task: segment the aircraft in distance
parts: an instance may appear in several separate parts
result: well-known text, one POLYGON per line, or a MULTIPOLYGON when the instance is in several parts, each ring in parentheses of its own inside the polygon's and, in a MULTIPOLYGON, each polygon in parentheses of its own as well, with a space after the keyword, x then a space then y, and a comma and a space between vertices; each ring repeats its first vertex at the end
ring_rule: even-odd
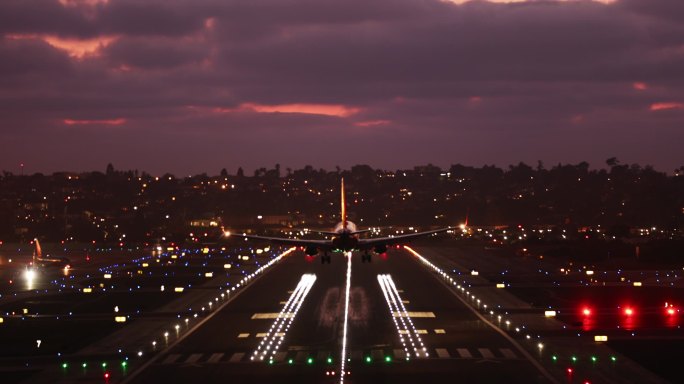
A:
POLYGON ((45 267, 49 266, 62 267, 70 267, 70 260, 65 257, 54 257, 49 255, 43 256, 41 247, 39 242, 37 238, 34 239, 35 247, 32 261, 32 265, 37 266, 45 267))
POLYGON ((328 252, 364 251, 361 262, 371 262, 370 250, 377 254, 384 254, 387 250, 388 246, 406 242, 416 238, 443 232, 453 229, 455 227, 449 227, 428 231, 386 237, 372 238, 359 238, 360 234, 369 232, 371 230, 358 230, 356 224, 348 220, 347 221, 344 182, 342 178, 341 183, 341 220, 334 228, 332 232, 317 231, 324 235, 331 235, 332 239, 324 240, 295 239, 241 234, 232 234, 228 231, 224 232, 224 237, 235 236, 247 239, 262 240, 277 244, 301 247, 305 247, 305 253, 312 258, 322 252, 321 263, 331 263, 331 257, 328 252))

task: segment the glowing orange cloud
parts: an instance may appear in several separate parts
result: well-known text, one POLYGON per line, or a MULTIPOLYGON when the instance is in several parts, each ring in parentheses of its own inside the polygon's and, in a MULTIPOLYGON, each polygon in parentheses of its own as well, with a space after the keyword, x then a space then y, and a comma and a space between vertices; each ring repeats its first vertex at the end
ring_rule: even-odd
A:
POLYGON ((66 39, 55 36, 44 36, 43 39, 49 44, 54 47, 65 51, 72 57, 81 59, 88 55, 96 55, 100 49, 105 47, 115 40, 117 38, 110 36, 104 36, 91 39, 66 39))
MULTIPOLYGON (((485 0, 486 2, 495 3, 519 3, 536 1, 538 0, 485 0)), ((473 0, 443 0, 441 1, 449 2, 457 4, 464 4, 473 0)), ((618 0, 584 0, 587 1, 591 1, 606 4, 612 4, 618 0)), ((557 2, 565 2, 576 1, 578 0, 554 0, 557 2)))
POLYGON ((363 127, 367 127, 385 125, 390 124, 390 120, 373 120, 371 121, 363 121, 354 123, 355 126, 363 127))
POLYGON ((641 91, 647 90, 648 89, 648 85, 646 83, 642 82, 634 82, 632 85, 633 89, 641 91))
POLYGON ((66 125, 109 125, 116 126, 125 124, 127 120, 123 118, 117 118, 119 119, 114 119, 92 120, 84 120, 68 119, 64 119, 63 122, 66 125))
POLYGON ((14 40, 33 39, 39 39, 44 41, 53 47, 65 51, 70 57, 81 59, 87 56, 92 56, 97 54, 100 49, 105 47, 117 39, 117 37, 111 36, 102 36, 90 39, 76 39, 64 38, 53 35, 18 34, 17 34, 5 35, 6 38, 14 40))
POLYGON ((244 103, 235 108, 224 108, 220 107, 212 109, 214 112, 219 113, 249 112, 249 111, 263 113, 290 113, 305 114, 320 115, 340 117, 347 117, 358 113, 359 109, 342 105, 330 104, 292 104, 268 105, 249 103, 244 103))
POLYGON ((655 103, 651 104, 650 109, 650 111, 660 111, 667 110, 680 109, 684 109, 684 103, 676 102, 662 102, 660 103, 655 103))
POLYGON ((310 104, 293 104, 271 105, 248 104, 244 104, 240 107, 251 109, 257 112, 268 113, 292 113, 309 114, 333 116, 342 117, 346 117, 357 113, 359 109, 349 107, 342 105, 310 104))
POLYGON ((59 0, 59 3, 63 6, 73 6, 71 7, 85 5, 90 6, 94 6, 100 4, 108 4, 109 0, 59 0))

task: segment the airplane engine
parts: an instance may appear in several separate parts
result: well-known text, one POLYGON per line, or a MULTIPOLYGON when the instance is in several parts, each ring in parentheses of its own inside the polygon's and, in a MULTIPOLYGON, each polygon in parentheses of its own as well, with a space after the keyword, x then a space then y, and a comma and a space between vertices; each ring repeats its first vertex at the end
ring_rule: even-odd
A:
POLYGON ((378 245, 374 247, 374 252, 377 254, 383 254, 387 252, 387 246, 383 244, 382 245, 378 245))
POLYGON ((311 256, 315 256, 318 254, 318 250, 317 247, 311 246, 307 246, 305 250, 306 255, 311 256))

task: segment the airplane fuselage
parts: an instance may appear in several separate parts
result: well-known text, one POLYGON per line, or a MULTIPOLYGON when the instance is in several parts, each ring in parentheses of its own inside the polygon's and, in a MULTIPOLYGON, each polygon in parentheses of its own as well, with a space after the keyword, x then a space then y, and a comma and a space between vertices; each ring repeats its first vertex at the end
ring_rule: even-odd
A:
POLYGON ((338 223, 333 230, 336 234, 332 239, 332 243, 336 250, 345 252, 352 251, 358 248, 359 240, 359 236, 355 232, 357 231, 357 227, 353 222, 347 221, 345 226, 343 222, 338 223))

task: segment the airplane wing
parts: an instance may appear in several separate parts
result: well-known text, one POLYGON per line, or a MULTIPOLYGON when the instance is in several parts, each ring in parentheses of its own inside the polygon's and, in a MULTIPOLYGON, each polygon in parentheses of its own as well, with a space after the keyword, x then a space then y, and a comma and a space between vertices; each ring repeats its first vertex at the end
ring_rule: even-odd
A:
POLYGON ((380 245, 393 245, 399 243, 407 242, 416 238, 444 232, 454 229, 456 227, 447 227, 434 230, 420 232, 400 235, 376 238, 369 238, 359 239, 359 248, 364 249, 369 249, 375 246, 380 245))
POLYGON ((239 234, 235 234, 231 233, 230 236, 238 237, 248 239, 267 241, 275 244, 279 244, 291 246, 307 247, 312 246, 322 250, 333 250, 332 242, 329 240, 321 240, 299 239, 295 239, 276 237, 261 236, 255 235, 239 234))

